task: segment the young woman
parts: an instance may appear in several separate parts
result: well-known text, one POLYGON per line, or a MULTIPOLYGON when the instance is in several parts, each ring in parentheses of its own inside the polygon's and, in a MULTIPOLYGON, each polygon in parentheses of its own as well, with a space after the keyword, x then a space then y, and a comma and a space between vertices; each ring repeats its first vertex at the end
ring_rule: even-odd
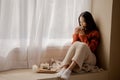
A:
POLYGON ((90 12, 86 11, 82 13, 81 13, 78 19, 79 25, 80 26, 76 27, 73 35, 73 40, 72 44, 69 49, 62 63, 62 65, 61 69, 57 74, 57 76, 65 80, 69 80, 67 79, 69 78, 72 71, 72 70, 76 69, 80 71, 83 64, 84 63, 86 63, 92 65, 96 65, 96 58, 95 54, 94 54, 97 47, 99 43, 100 35, 98 29, 94 20, 90 12))

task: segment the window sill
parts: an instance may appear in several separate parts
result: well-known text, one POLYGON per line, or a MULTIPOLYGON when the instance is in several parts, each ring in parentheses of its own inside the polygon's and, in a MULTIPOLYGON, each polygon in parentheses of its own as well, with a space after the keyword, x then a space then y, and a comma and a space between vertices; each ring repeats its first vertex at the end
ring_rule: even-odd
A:
MULTIPOLYGON (((8 71, 0 72, 0 80, 58 80, 57 75, 56 77, 56 73, 52 74, 38 73, 31 72, 33 71, 30 69, 15 69, 17 70, 12 70, 8 71)), ((73 74, 70 76, 70 80, 89 80, 87 79, 92 80, 108 80, 108 71, 104 71, 96 73, 91 73, 77 74, 73 74)))

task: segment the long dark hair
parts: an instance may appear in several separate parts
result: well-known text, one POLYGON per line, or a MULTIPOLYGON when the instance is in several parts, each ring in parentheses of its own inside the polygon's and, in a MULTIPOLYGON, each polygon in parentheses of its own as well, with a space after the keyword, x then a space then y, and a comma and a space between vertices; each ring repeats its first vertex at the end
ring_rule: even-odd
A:
POLYGON ((98 29, 94 20, 93 17, 90 12, 86 11, 84 12, 82 12, 78 18, 79 25, 81 26, 80 23, 80 17, 83 17, 86 23, 87 24, 86 29, 88 32, 94 30, 98 30, 98 29))

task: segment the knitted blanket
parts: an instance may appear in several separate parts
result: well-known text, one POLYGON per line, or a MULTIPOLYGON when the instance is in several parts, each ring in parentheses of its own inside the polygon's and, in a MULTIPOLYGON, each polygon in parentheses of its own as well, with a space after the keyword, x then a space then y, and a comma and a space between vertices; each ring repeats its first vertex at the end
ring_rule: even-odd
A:
MULTIPOLYGON (((33 67, 32 68, 34 72, 43 73, 43 72, 46 73, 52 73, 59 72, 62 61, 58 60, 51 59, 49 62, 41 63, 39 66, 39 68, 37 65, 33 65, 33 67)), ((74 70, 74 72, 79 73, 93 72, 98 72, 103 71, 103 69, 98 67, 99 66, 95 66, 88 64, 83 64, 81 70, 80 71, 78 70, 74 70)))

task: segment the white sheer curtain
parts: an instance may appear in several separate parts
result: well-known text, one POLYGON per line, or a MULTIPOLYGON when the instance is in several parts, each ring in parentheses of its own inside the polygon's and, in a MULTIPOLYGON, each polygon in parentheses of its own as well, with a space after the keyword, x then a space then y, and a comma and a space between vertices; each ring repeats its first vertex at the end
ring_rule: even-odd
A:
POLYGON ((0 0, 0 71, 3 70, 18 68, 26 68, 31 67, 32 64, 39 64, 41 52, 46 49, 47 46, 51 46, 55 45, 59 46, 63 46, 66 41, 70 41, 71 40, 74 27, 78 25, 78 23, 77 19, 79 15, 82 11, 91 11, 91 0, 0 0))

